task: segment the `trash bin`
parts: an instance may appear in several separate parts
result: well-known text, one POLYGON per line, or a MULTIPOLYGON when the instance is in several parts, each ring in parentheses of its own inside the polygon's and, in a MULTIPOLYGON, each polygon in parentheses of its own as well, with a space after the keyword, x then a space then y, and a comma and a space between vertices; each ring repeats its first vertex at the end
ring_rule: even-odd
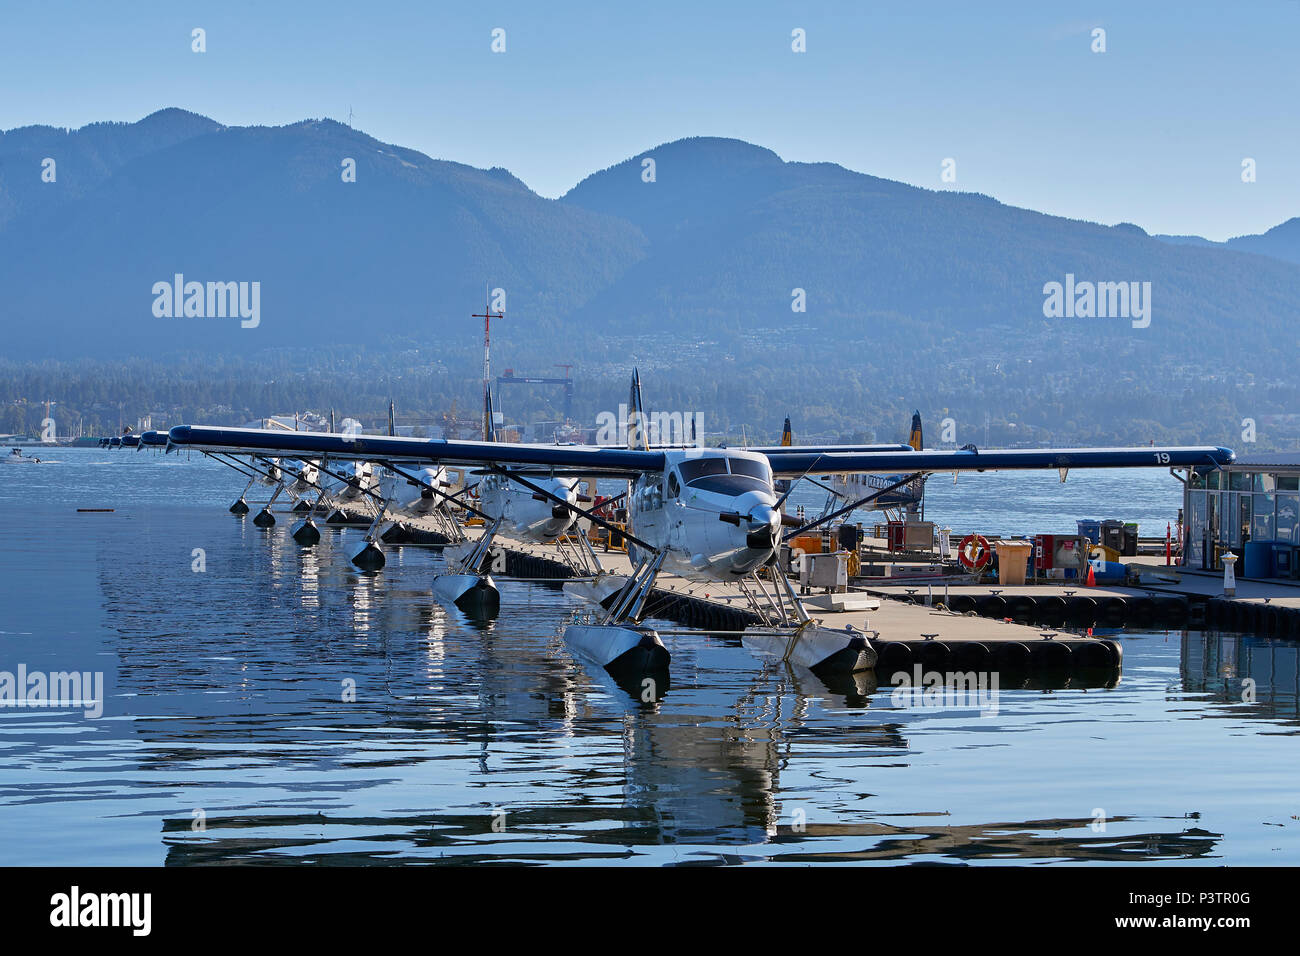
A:
POLYGON ((1079 520, 1077 523, 1079 535, 1087 537, 1093 545, 1101 543, 1100 535, 1101 523, 1095 520, 1079 520))
POLYGON ((1272 550, 1272 542, 1250 541, 1244 545, 1240 576, 1244 578, 1262 578, 1271 576, 1272 550))
POLYGON ((1100 543, 1113 550, 1118 554, 1123 554, 1124 522, 1112 519, 1108 519, 1101 522, 1101 534, 1100 543))
POLYGON ((994 546, 998 556, 998 576, 999 584, 1008 586, 1025 584, 1029 562, 1033 559, 1034 549, 1033 541, 1012 539, 996 541, 994 546))
POLYGON ((1137 522, 1125 522, 1123 526, 1122 544, 1121 553, 1124 556, 1136 556, 1138 553, 1138 532, 1139 526, 1137 522))

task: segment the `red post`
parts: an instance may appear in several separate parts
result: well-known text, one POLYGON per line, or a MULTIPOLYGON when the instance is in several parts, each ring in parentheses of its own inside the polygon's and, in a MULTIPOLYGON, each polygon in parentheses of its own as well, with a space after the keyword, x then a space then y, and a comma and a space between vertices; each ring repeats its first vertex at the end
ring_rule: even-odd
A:
POLYGON ((1171 525, 1167 522, 1166 545, 1166 566, 1171 566, 1172 562, 1171 555, 1171 525))

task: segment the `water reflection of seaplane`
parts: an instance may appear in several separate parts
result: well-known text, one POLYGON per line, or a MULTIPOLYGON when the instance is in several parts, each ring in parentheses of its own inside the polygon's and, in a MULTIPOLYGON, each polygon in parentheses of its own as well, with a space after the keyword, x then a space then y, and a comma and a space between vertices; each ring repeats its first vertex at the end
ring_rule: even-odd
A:
MULTIPOLYGON (((865 635, 821 627, 811 621, 776 557, 781 543, 891 492, 894 488, 875 489, 830 514, 803 525, 782 510, 790 491, 777 492, 773 479, 863 473, 901 476, 893 485, 899 488, 930 473, 995 470, 1152 467, 1213 469, 1234 458, 1230 449, 1209 446, 1010 450, 859 450, 831 445, 751 449, 703 448, 650 448, 642 427, 646 419, 637 378, 633 377, 627 448, 418 439, 181 425, 170 431, 171 446, 227 455, 297 457, 366 461, 409 477, 411 467, 468 466, 516 486, 518 503, 545 511, 560 525, 579 515, 626 537, 634 571, 606 609, 567 625, 564 638, 576 651, 606 667, 656 671, 666 668, 670 656, 654 630, 641 624, 656 577, 666 571, 697 581, 738 583, 760 592, 769 612, 770 634, 785 642, 787 659, 809 666, 855 670, 874 666, 874 656, 865 635), (567 478, 607 477, 628 479, 628 527, 623 530, 579 503, 567 478)), ((442 599, 491 607, 499 600, 478 548, 466 555, 456 579, 443 582, 442 599)), ((465 509, 499 528, 507 516, 467 505, 465 509)))

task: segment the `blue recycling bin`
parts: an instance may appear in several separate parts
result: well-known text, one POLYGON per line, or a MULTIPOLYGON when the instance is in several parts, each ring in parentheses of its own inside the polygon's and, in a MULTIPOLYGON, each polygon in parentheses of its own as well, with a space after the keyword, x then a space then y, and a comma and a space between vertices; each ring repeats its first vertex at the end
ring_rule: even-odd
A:
POLYGON ((1263 578, 1271 576, 1272 572, 1273 550, 1273 542, 1259 541, 1249 541, 1244 545, 1241 569, 1241 576, 1245 578, 1263 578))
POLYGON ((1100 544, 1101 538, 1101 522, 1097 520, 1078 520, 1077 524, 1078 530, 1078 535, 1086 537, 1095 545, 1100 544))

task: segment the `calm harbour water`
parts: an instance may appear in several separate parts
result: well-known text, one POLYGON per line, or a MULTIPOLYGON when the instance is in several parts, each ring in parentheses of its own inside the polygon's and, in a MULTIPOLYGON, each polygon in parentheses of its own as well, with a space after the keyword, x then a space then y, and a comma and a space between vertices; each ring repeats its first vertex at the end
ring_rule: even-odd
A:
MULTIPOLYGON (((1112 690, 1000 690, 995 707, 908 708, 891 699, 890 688, 840 687, 754 656, 733 640, 702 635, 666 638, 673 655, 671 688, 657 704, 643 704, 570 655, 556 633, 574 602, 536 583, 503 582, 501 618, 481 627, 433 602, 428 582, 442 562, 434 549, 395 548, 379 574, 356 573, 347 559, 359 531, 328 531, 317 549, 297 549, 282 522, 268 533, 225 513, 243 481, 215 463, 126 451, 57 450, 54 465, 0 467, 0 669, 103 671, 103 717, 89 720, 80 709, 0 708, 0 864, 165 864, 256 862, 414 863, 471 862, 698 864, 851 862, 1296 864, 1300 859, 1300 678, 1296 643, 1204 632, 1124 633, 1124 677, 1112 690), (77 514, 76 507, 114 507, 112 514, 77 514), (1241 701, 1245 679, 1254 680, 1254 702, 1241 701), (195 548, 204 549, 206 571, 193 570, 195 548)), ((1143 534, 1160 534, 1179 506, 1177 483, 1160 472, 1147 476, 976 476, 931 480, 927 516, 965 532, 1067 531, 1076 517, 1141 520, 1143 534)))

